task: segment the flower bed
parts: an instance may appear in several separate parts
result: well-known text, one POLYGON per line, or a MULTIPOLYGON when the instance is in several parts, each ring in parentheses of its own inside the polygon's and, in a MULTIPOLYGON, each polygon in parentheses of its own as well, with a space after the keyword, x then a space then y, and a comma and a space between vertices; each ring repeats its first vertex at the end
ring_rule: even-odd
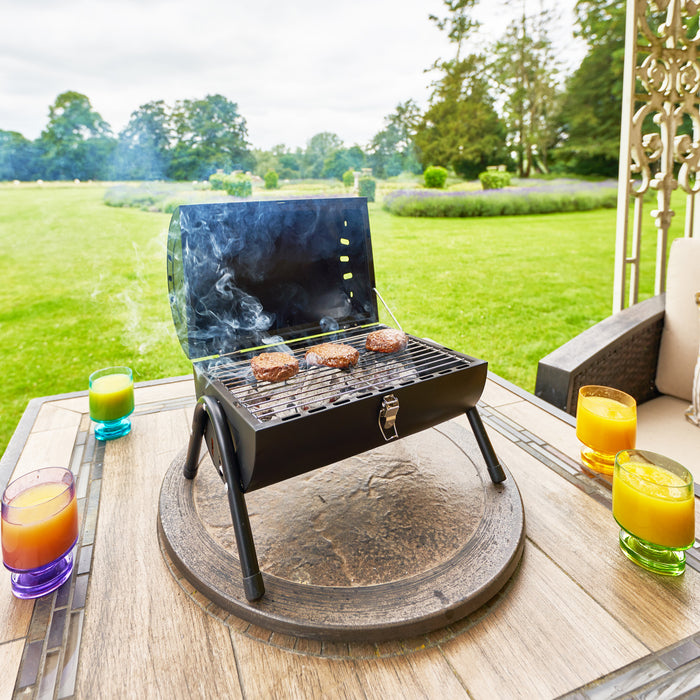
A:
POLYGON ((523 186, 517 186, 499 190, 438 192, 426 189, 398 190, 387 194, 384 198, 383 205, 386 210, 398 216, 449 217, 466 217, 520 215, 589 210, 600 208, 615 208, 617 203, 617 183, 612 180, 593 182, 560 179, 549 181, 534 181, 523 186))

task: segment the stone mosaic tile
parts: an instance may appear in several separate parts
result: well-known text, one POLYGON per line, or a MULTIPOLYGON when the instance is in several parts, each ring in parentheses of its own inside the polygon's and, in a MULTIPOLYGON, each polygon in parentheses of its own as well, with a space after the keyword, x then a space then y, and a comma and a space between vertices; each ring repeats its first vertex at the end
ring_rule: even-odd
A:
POLYGON ((79 652, 84 616, 84 611, 80 610, 71 614, 65 651, 63 665, 57 697, 62 698, 72 697, 74 693, 78 664, 79 652))
POLYGON ((22 689, 34 685, 38 679, 44 644, 42 640, 27 643, 25 647, 16 688, 22 689))
POLYGON ((81 608, 84 608, 87 594, 87 587, 89 576, 87 575, 80 575, 75 577, 71 609, 74 611, 81 608))
POLYGON ((669 668, 674 669, 678 668, 692 661, 700 660, 700 647, 695 640, 690 639, 667 651, 660 653, 659 657, 669 668))

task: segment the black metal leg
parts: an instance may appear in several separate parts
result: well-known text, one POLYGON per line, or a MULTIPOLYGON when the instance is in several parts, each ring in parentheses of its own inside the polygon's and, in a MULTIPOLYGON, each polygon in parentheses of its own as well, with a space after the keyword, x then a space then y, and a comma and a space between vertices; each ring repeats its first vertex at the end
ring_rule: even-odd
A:
POLYGON ((485 460, 488 472, 493 483, 499 483, 505 480, 506 476, 495 453, 480 416, 475 406, 467 410, 467 416, 479 447, 485 460))
POLYGON ((208 419, 213 430, 220 457, 224 480, 227 487, 227 493, 241 566, 245 594, 248 601, 258 600, 265 591, 262 575, 260 571, 243 492, 241 488, 238 463, 225 415, 219 403, 212 396, 202 396, 196 408, 185 467, 185 478, 193 478, 197 470, 196 464, 201 443, 208 419))
POLYGON ((189 441, 187 454, 184 465, 184 476, 188 479, 192 479, 196 476, 198 468, 199 453, 207 419, 203 403, 198 402, 194 411, 192 430, 189 441))

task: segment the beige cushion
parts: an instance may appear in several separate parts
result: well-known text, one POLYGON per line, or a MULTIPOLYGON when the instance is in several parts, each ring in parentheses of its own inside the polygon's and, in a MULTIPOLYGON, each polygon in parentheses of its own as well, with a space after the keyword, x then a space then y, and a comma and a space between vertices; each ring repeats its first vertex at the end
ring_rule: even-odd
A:
POLYGON ((683 417, 688 405, 687 401, 668 396, 662 396, 638 405, 638 421, 636 447, 640 449, 647 449, 667 456, 681 463, 694 475, 694 480, 700 484, 700 430, 683 417))
MULTIPOLYGON (((695 425, 700 427, 700 348, 699 346, 694 374, 691 403, 686 412, 687 419, 695 425)), ((695 300, 699 313, 700 311, 700 291, 695 294, 695 300)), ((700 325, 700 314, 699 315, 699 327, 700 325)))
POLYGON ((665 317, 657 368, 656 385, 661 393, 670 395, 687 401, 691 400, 694 373, 700 342, 700 329, 697 319, 697 311, 694 299, 696 291, 700 291, 700 238, 678 238, 672 242, 668 263, 665 317))

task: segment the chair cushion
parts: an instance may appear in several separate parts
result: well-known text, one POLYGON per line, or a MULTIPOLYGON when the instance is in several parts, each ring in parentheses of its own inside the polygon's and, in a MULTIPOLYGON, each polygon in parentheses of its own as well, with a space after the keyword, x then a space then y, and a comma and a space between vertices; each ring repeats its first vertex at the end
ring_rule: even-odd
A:
MULTIPOLYGON (((691 404, 685 413, 688 420, 700 428, 700 348, 699 346, 697 359, 694 374, 693 386, 691 400, 691 404)), ((695 296, 696 305, 698 309, 698 324, 700 327, 700 292, 697 292, 695 296)))
POLYGON ((637 411, 637 431, 636 448, 647 449, 667 456, 679 462, 693 473, 695 482, 700 483, 700 433, 696 427, 684 419, 684 414, 688 405, 687 401, 668 396, 662 396, 639 404, 637 411))
POLYGON ((700 326, 697 319, 697 309, 695 303, 695 293, 700 290, 700 238, 678 238, 673 241, 670 249, 667 273, 666 308, 657 368, 656 385, 661 393, 690 401, 692 392, 694 372, 700 343, 700 326))

